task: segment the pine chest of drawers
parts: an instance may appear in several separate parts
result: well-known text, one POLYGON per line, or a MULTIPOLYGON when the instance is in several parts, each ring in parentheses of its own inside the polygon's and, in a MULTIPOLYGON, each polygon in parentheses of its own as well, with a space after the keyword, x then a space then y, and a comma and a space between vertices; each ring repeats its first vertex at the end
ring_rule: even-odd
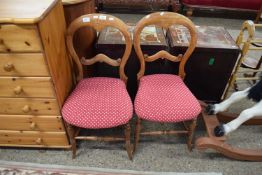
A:
POLYGON ((67 137, 63 121, 60 112, 62 105, 70 90, 72 85, 72 79, 70 69, 70 62, 66 53, 65 40, 65 22, 63 10, 61 2, 57 0, 43 0, 39 1, 31 0, 11 0, 1 0, 0 3, 0 146, 42 147, 59 148, 66 148, 70 146, 67 137))

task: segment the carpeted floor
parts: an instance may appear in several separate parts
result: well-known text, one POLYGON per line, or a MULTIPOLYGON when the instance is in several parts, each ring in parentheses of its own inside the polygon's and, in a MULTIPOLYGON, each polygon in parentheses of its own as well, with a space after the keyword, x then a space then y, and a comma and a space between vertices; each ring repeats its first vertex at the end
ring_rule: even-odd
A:
POLYGON ((134 171, 130 170, 126 170, 108 169, 104 168, 84 167, 68 166, 44 164, 29 163, 17 162, 1 161, 0 159, 0 175, 222 175, 222 173, 207 172, 187 173, 164 172, 134 171))
MULTIPOLYGON (((231 160, 211 150, 205 152, 201 152, 194 149, 191 153, 187 150, 185 138, 181 137, 152 137, 142 138, 135 155, 133 161, 129 161, 122 142, 116 143, 92 142, 85 141, 79 142, 76 159, 72 160, 70 151, 66 150, 45 149, 13 148, 0 148, 0 160, 19 162, 26 162, 46 164, 53 164, 69 166, 94 167, 116 169, 120 169, 156 172, 155 174, 160 174, 160 172, 215 172, 219 173, 221 172, 225 175, 248 175, 261 174, 262 170, 262 166, 261 162, 250 162, 231 160)), ((228 136, 229 143, 238 147, 251 148, 262 148, 262 126, 241 126, 239 129, 228 136)), ((197 25, 224 26, 235 39, 238 34, 239 30, 244 19, 228 19, 218 18, 196 17, 192 17, 192 21, 197 25)), ((130 15, 122 14, 112 14, 128 22, 135 23, 146 14, 134 14, 130 15)), ((253 104, 247 101, 242 101, 233 106, 230 110, 234 112, 239 112, 253 104)), ((203 124, 200 119, 197 128, 196 137, 204 135, 205 131, 203 124)), ((160 125, 145 123, 144 129, 151 128, 174 127, 169 125, 160 125)))

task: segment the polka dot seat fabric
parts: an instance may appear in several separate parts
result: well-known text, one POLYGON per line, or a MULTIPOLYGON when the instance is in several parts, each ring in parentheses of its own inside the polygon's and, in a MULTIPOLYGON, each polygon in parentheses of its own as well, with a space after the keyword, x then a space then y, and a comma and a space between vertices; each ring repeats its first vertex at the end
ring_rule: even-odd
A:
POLYGON ((81 80, 68 98, 64 104, 62 111, 63 117, 66 122, 72 125, 83 128, 97 129, 102 128, 109 128, 114 127, 128 123, 132 116, 133 109, 131 100, 127 92, 125 84, 122 80, 116 78, 97 77, 93 78, 89 78, 81 80))
POLYGON ((139 118, 151 121, 160 122, 178 122, 182 121, 191 120, 195 118, 200 114, 201 110, 200 105, 198 101, 190 91, 179 76, 175 75, 163 74, 155 74, 151 75, 143 76, 140 80, 139 88, 135 100, 135 112, 139 118))

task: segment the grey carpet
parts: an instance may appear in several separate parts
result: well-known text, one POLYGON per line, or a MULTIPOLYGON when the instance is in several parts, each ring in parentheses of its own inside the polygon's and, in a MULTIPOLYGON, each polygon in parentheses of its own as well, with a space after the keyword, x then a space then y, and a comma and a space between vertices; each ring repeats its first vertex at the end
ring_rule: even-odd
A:
POLYGON ((1 161, 0 159, 0 174, 7 175, 11 174, 22 175, 28 174, 37 175, 55 175, 53 174, 60 175, 113 175, 222 175, 222 173, 206 172, 187 173, 165 172, 160 172, 140 171, 128 170, 112 169, 104 168, 88 167, 68 166, 48 164, 44 164, 28 163, 19 162, 1 161))

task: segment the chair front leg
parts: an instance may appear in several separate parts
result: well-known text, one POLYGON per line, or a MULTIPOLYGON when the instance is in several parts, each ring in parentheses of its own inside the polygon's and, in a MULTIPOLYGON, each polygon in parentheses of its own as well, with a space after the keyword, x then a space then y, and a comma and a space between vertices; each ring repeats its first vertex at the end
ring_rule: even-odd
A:
POLYGON ((125 130, 124 128, 125 132, 124 130, 125 134, 125 145, 128 155, 129 159, 132 160, 132 152, 133 152, 131 144, 130 139, 131 128, 129 123, 125 125, 125 130))
POLYGON ((136 148, 138 144, 140 138, 141 124, 141 119, 139 118, 137 118, 135 132, 135 133, 134 137, 135 135, 134 140, 135 140, 134 147, 134 153, 136 150, 136 148))
POLYGON ((66 124, 67 129, 71 145, 72 145, 72 158, 73 160, 76 156, 76 143, 75 134, 75 130, 74 126, 70 125, 71 124, 66 124))
POLYGON ((187 143, 189 151, 192 151, 192 141, 195 129, 196 128, 197 118, 193 119, 189 127, 188 134, 188 139, 187 143))

